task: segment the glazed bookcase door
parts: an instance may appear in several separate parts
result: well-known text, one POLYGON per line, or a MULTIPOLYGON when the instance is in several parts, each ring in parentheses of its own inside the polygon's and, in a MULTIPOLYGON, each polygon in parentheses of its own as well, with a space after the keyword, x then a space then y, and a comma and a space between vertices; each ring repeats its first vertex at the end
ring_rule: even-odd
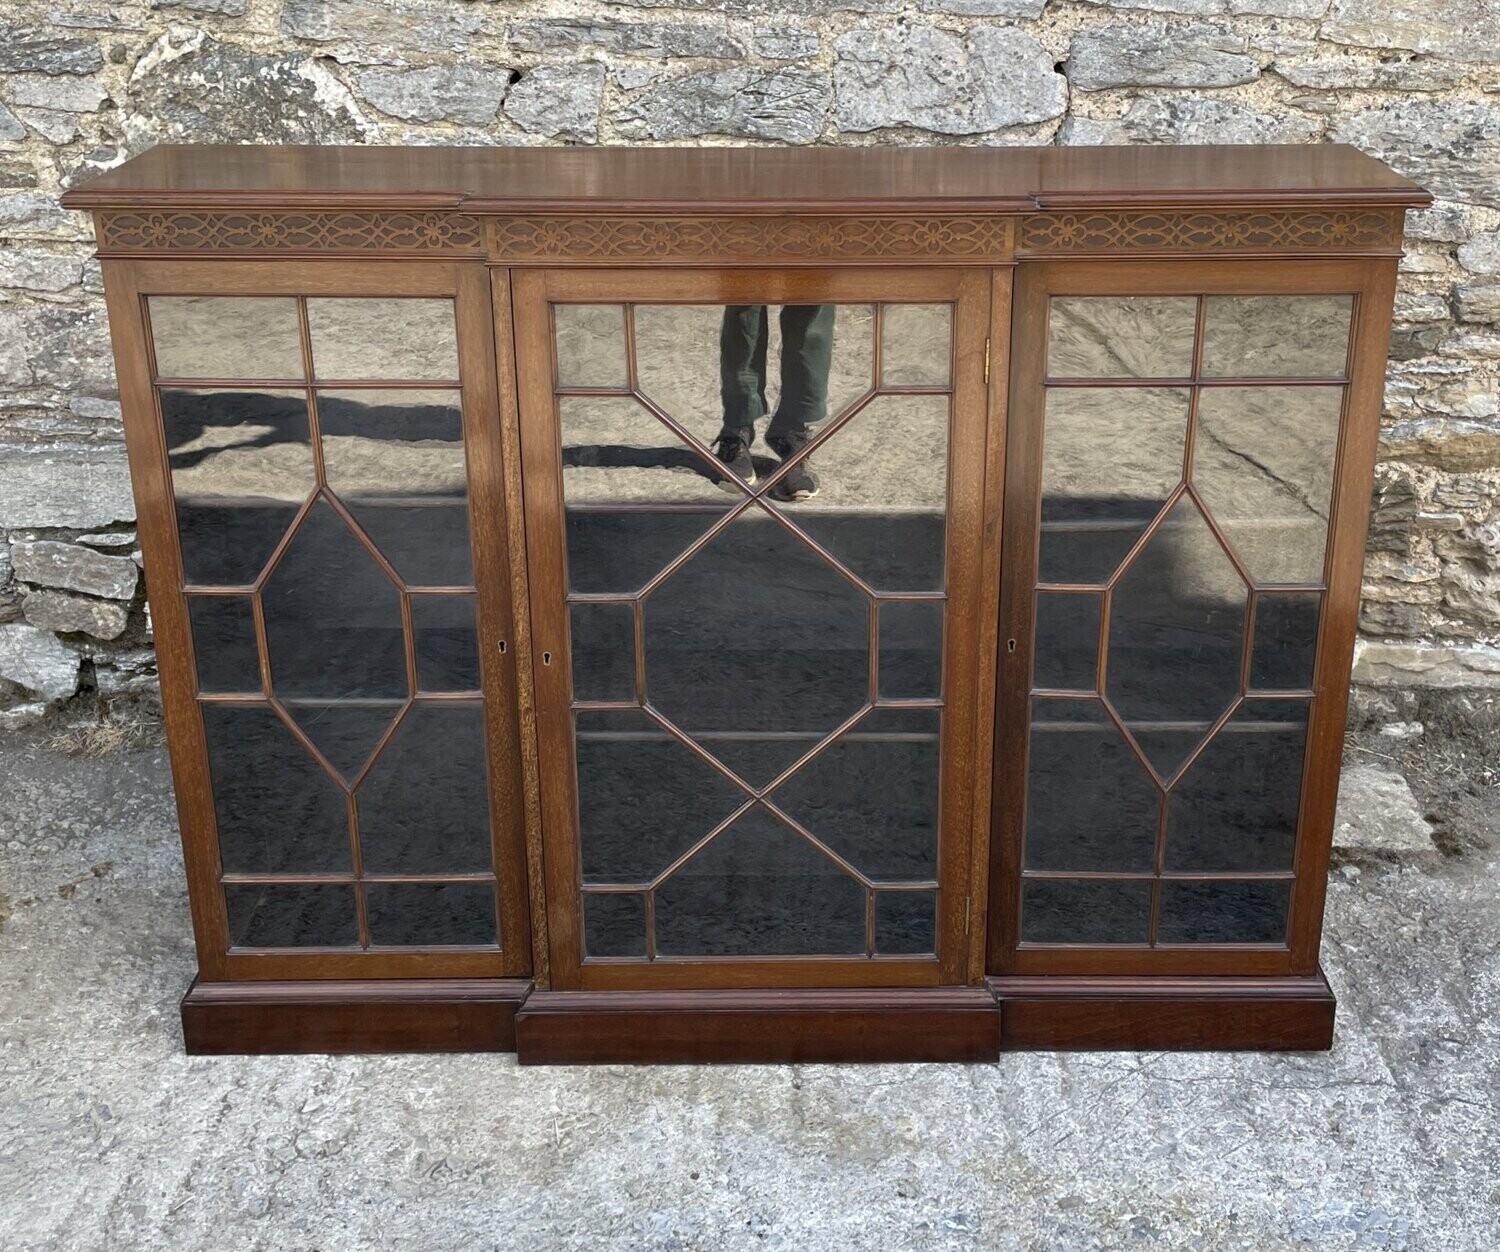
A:
POLYGON ((1002 604, 990 962, 999 974, 1313 973, 1342 737, 1393 266, 1387 262, 1161 264, 1076 262, 1023 266, 1017 282, 1002 604))
POLYGON ((984 344, 990 279, 986 271, 517 272, 514 282, 536 689, 552 978, 555 987, 890 986, 965 982, 975 705, 973 672, 984 606, 977 579, 985 466, 984 344), (759 420, 751 472, 729 475, 712 447, 727 414, 746 424, 773 414, 780 429, 805 429, 818 494, 788 499, 795 461, 778 459, 759 420))
POLYGON ((448 264, 332 264, 110 262, 106 271, 129 442, 203 974, 208 979, 503 975, 530 970, 510 658, 498 651, 510 616, 494 355, 485 267, 448 264))

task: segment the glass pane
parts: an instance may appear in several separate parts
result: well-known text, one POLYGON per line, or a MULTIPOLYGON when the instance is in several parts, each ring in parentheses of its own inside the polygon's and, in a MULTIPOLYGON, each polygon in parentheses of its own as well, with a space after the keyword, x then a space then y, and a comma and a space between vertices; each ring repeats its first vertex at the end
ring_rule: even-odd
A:
MULTIPOLYGON (((760 419, 776 415, 778 430, 812 427, 840 413, 871 389, 873 373, 873 309, 869 306, 660 306, 642 305, 635 308, 637 372, 640 390, 703 443, 710 444, 725 427, 759 426, 763 436, 770 424, 760 419)), ((758 459, 758 473, 774 467, 776 460, 768 453, 758 459)))
POLYGON ((1257 583, 1321 583, 1343 388, 1337 387, 1221 387, 1204 389, 1200 400, 1193 480, 1206 505, 1257 583))
POLYGON ((1167 881, 1162 884, 1158 942, 1166 944, 1221 943, 1285 944, 1289 890, 1287 882, 1167 881))
POLYGON ((212 782, 222 867, 225 873, 262 874, 293 873, 350 873, 351 863, 346 796, 268 705, 202 705, 202 715, 212 782))
POLYGON ((730 502, 713 459, 694 449, 634 398, 623 396, 563 396, 558 401, 562 437, 563 491, 568 507, 678 503, 709 503, 726 508, 730 502))
POLYGON ((296 300, 279 297, 154 296, 147 298, 158 377, 280 380, 303 379, 304 373, 296 300))
POLYGON ((865 950, 865 890, 818 851, 762 810, 756 809, 742 817, 658 888, 656 895, 657 951, 664 955, 728 956, 732 955, 863 954, 865 950))
POLYGON ((1094 691, 1096 687, 1102 595, 1095 593, 1057 593, 1041 591, 1037 593, 1033 678, 1033 686, 1042 689, 1094 691))
POLYGON ((624 310, 620 305, 578 305, 556 304, 552 306, 556 340, 557 380, 561 387, 624 387, 627 383, 624 310))
POLYGON ((1166 862, 1167 869, 1213 872, 1290 871, 1293 867, 1309 705, 1304 701, 1256 701, 1245 702, 1171 790, 1168 803, 1166 862))
POLYGON ((584 943, 586 956, 599 957, 644 957, 646 953, 646 929, 645 896, 634 893, 584 893, 584 943))
POLYGON ((1151 888, 1149 881, 1073 880, 1027 880, 1023 887, 1022 942, 1045 944, 1144 944, 1148 941, 1151 888))
POLYGON ((1309 689, 1313 685, 1316 644, 1322 598, 1319 593, 1264 593, 1257 594, 1254 621, 1254 641, 1251 658, 1249 687, 1253 690, 1282 690, 1309 689))
POLYGON ((809 547, 756 508, 727 527, 647 598, 644 604, 647 696, 653 705, 754 786, 767 783, 860 709, 869 695, 870 603, 809 547))
POLYGON ((875 947, 877 955, 910 955, 935 953, 936 892, 926 891, 884 892, 876 893, 875 947))
POLYGON ((318 409, 327 482, 407 584, 422 586, 461 586, 472 582, 462 417, 459 393, 451 391, 363 390, 319 392, 318 409))
POLYGON ((654 879, 733 812, 748 797, 643 713, 624 711, 575 713, 580 831, 584 881, 598 883, 645 883, 654 879))
POLYGON ((1271 295, 1267 296, 1211 296, 1206 298, 1202 369, 1205 376, 1338 378, 1345 374, 1353 301, 1352 296, 1271 295))
POLYGON ((939 783, 940 710, 874 709, 772 793, 770 799, 789 816, 872 881, 911 882, 936 878, 939 783))
POLYGON ((1186 389, 1058 388, 1047 391, 1044 438, 1039 581, 1048 583, 1101 584, 1107 581, 1181 479, 1190 397, 1186 389))
POLYGON ((462 882, 452 883, 373 883, 366 886, 366 905, 371 946, 440 946, 445 945, 496 946, 497 938, 493 887, 490 883, 462 882))
POLYGON ((262 687, 251 597, 246 596, 191 596, 187 599, 200 691, 207 693, 259 693, 262 687))
POLYGON ((579 701, 601 701, 634 702, 635 696, 634 611, 630 603, 575 603, 570 606, 571 629, 570 639, 573 673, 573 699, 579 701))
POLYGON ((365 869, 373 873, 437 874, 488 871, 492 864, 483 709, 478 701, 414 704, 355 795, 365 869))
POLYGON ((315 487, 305 393, 287 391, 207 391, 170 389, 160 392, 160 404, 177 508, 179 538, 186 581, 191 586, 249 585, 258 576, 299 509, 315 487))
POLYGON ((567 517, 567 550, 569 590, 581 594, 627 594, 636 593, 720 519, 729 506, 726 497, 723 502, 693 507, 690 511, 656 512, 569 510, 567 517))
POLYGON ((307 302, 315 375, 322 379, 458 380, 459 372, 453 303, 450 299, 386 298, 335 299, 311 298, 307 302))
POLYGON ((952 339, 952 305, 889 304, 882 306, 883 327, 881 365, 883 386, 949 386, 951 377, 952 339))
POLYGON ((357 918, 353 888, 345 885, 275 886, 251 885, 228 885, 224 888, 231 946, 239 948, 286 947, 350 947, 358 945, 357 918))
MULTIPOLYGON (((1185 496, 1124 572, 1113 592, 1110 617, 1107 694, 1124 721, 1134 730, 1138 723, 1187 723, 1179 729, 1196 730, 1199 738, 1238 695, 1248 590, 1195 506, 1185 496)), ((1141 738, 1140 743, 1158 770, 1167 776, 1179 766, 1187 751, 1180 738, 1166 742, 1141 738)))
POLYGON ((462 692, 480 690, 480 678, 474 596, 468 595, 415 595, 410 598, 417 664, 418 690, 425 692, 462 692))
POLYGON ((1028 781, 1025 866, 1032 870, 1148 872, 1154 868, 1161 794, 1143 765, 1096 700, 1034 700, 1028 781))
POLYGON ((943 601, 886 601, 879 605, 880 654, 879 659, 879 694, 881 699, 937 699, 941 693, 942 652, 945 605, 943 601))
POLYGON ((399 698, 408 694, 400 595, 370 554, 327 503, 316 503, 265 584, 263 602, 273 687, 279 696, 323 698, 399 698))
POLYGON ((1196 297, 1168 296, 1112 296, 1108 297, 1055 297, 1051 300, 1047 374, 1053 378, 1114 377, 1183 378, 1191 375, 1197 304, 1196 297))
POLYGON ((769 491, 781 512, 876 590, 889 592, 942 591, 945 585, 945 545, 950 397, 943 395, 884 395, 876 398, 800 463, 817 485, 813 497, 793 503, 780 500, 776 486, 769 491))
POLYGON ((352 783, 402 708, 402 701, 388 700, 333 705, 300 699, 286 702, 287 711, 309 738, 347 782, 352 783))

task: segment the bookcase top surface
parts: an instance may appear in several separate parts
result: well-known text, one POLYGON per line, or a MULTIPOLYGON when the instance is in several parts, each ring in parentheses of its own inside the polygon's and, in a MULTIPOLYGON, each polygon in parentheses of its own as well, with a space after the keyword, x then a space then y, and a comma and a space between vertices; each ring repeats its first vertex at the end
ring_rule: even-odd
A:
POLYGON ((470 212, 645 213, 763 212, 767 213, 961 210, 999 212, 1312 205, 1421 207, 1431 199, 1418 185, 1349 145, 994 147, 454 147, 161 145, 64 194, 67 208, 236 207, 250 209, 345 208, 463 209, 470 212))

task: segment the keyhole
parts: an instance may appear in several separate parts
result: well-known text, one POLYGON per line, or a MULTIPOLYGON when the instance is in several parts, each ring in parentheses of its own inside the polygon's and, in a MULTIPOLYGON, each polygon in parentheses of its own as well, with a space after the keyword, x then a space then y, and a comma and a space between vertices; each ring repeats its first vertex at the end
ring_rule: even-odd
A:
POLYGON ((1017 646, 1017 640, 1013 638, 1007 640, 1006 649, 1008 653, 1015 653, 1017 646))
POLYGON ((542 659, 544 666, 550 666, 552 659, 552 655, 550 651, 544 651, 542 655, 542 659))
POLYGON ((503 639, 498 641, 497 645, 499 653, 505 654, 507 649, 507 642, 503 639))

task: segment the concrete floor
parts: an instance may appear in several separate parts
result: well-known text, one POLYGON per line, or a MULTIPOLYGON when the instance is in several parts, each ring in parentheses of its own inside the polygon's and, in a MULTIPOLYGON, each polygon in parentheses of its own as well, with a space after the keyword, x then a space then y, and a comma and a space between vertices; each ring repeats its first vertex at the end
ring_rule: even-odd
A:
POLYGON ((1376 739, 1354 752, 1388 791, 1357 786, 1345 808, 1370 812, 1343 829, 1362 848, 1339 854, 1331 888, 1324 961, 1341 1002, 1336 1049, 1325 1055, 1012 1054, 989 1066, 519 1069, 508 1056, 200 1059, 183 1057, 175 1006, 194 969, 164 752, 150 747, 93 759, 0 742, 0 1249, 703 1248, 897 1248, 1492 1249, 1500 1243, 1500 855, 1488 848, 1497 816, 1492 773, 1474 773, 1465 752, 1376 739), (1390 759, 1436 763, 1403 813, 1390 797, 1390 759), (1445 814, 1428 833, 1421 806, 1445 814))

